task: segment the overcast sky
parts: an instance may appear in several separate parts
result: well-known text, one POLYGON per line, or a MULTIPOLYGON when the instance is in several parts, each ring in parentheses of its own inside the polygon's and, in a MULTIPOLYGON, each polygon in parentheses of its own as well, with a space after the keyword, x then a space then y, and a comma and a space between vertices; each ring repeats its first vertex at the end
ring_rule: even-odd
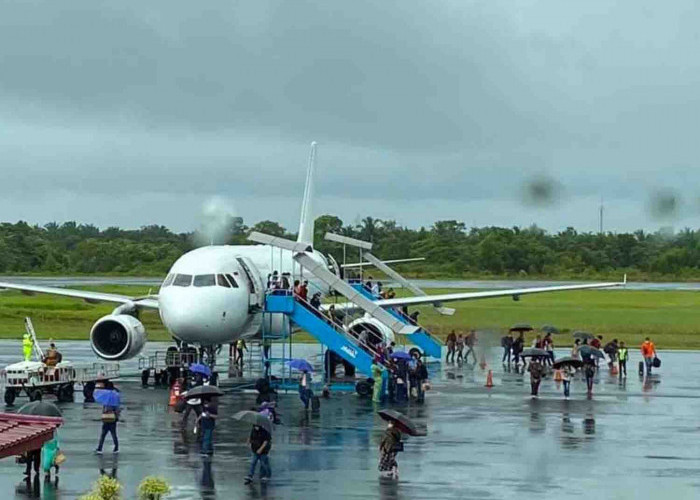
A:
POLYGON ((441 219, 458 219, 470 225, 539 225, 553 231, 572 225, 581 230, 596 230, 600 200, 605 200, 606 230, 696 226, 700 220, 700 56, 700 5, 695 0, 614 2, 608 0, 579 2, 508 0, 375 1, 123 1, 27 1, 0 1, 0 220, 40 222, 75 220, 106 226, 136 227, 156 223, 184 232, 200 225, 203 204, 216 195, 247 222, 270 218, 296 230, 310 141, 319 141, 315 213, 335 213, 351 224, 368 215, 415 227, 441 219))

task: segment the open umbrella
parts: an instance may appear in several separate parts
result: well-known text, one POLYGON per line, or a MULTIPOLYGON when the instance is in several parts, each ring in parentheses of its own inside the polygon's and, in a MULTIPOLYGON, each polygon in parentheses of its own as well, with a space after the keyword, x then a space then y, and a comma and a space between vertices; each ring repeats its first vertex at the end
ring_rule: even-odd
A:
POLYGON ((425 436, 426 432, 423 430, 419 430, 417 426, 405 415, 397 411, 389 409, 385 409, 377 412, 382 419, 389 422, 393 422, 395 428, 396 428, 401 432, 413 436, 425 436))
POLYGON ((523 323, 519 323, 514 325, 510 328, 510 331, 521 332, 531 331, 535 329, 531 326, 531 325, 523 323))
POLYGON ((309 372, 314 371, 312 366, 307 360, 299 358, 301 359, 293 359, 288 362, 289 367, 296 370, 301 371, 307 371, 309 372))
POLYGON ((211 377, 211 369, 207 366, 203 364, 199 363, 197 363, 189 366, 189 368, 188 368, 190 372, 196 374, 200 374, 206 377, 211 377))
POLYGON ((18 414, 29 415, 55 417, 62 417, 62 413, 56 405, 50 402, 35 401, 24 404, 17 412, 18 414))
POLYGON ((594 338, 594 335, 588 332, 582 331, 575 331, 573 334, 574 338, 578 338, 584 340, 589 340, 594 338))
POLYGON ((570 357, 564 357, 557 360, 553 363, 553 368, 557 369, 561 368, 565 366, 571 366, 575 368, 580 368, 583 366, 583 362, 579 359, 574 358, 570 357))
POLYGON ((542 326, 541 330, 546 333, 553 334, 559 334, 560 330, 554 326, 549 324, 542 326))
POLYGON ((538 348, 530 348, 523 350, 523 351, 520 355, 520 357, 548 357, 549 355, 548 351, 538 348))
POLYGON ((604 353, 600 350, 588 345, 583 345, 578 349, 579 354, 583 357, 587 357, 589 356, 594 358, 596 357, 601 359, 605 359, 604 353))
POLYGON ((185 399, 198 398, 204 398, 209 397, 220 396, 224 394, 218 387, 209 385, 203 385, 201 386, 197 386, 189 390, 182 394, 185 399))
POLYGON ((114 390, 96 389, 94 392, 93 397, 95 401, 103 405, 117 408, 121 405, 121 397, 119 392, 114 390))
POLYGON ((264 428, 268 433, 272 434, 272 424, 269 418, 261 413, 256 412, 252 411, 240 411, 233 415, 234 419, 239 421, 244 422, 264 428))
POLYGON ((395 359, 399 359, 410 360, 411 358, 410 354, 407 353, 403 351, 396 351, 391 354, 391 357, 395 359))

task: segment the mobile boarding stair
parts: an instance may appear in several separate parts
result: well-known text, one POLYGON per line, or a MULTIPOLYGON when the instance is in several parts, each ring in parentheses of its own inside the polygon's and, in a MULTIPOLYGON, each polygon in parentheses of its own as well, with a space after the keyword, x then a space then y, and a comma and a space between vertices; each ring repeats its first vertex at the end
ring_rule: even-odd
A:
MULTIPOLYGON (((408 340, 422 349, 425 354, 434 358, 441 359, 442 353, 442 344, 437 338, 431 335, 427 329, 417 324, 418 328, 416 332, 405 335, 408 340)), ((350 286, 367 298, 374 301, 379 300, 379 298, 374 296, 360 281, 355 282, 351 282, 350 286)), ((390 308, 385 309, 394 317, 406 325, 414 325, 411 319, 398 309, 390 308)))
POLYGON ((265 303, 265 313, 280 313, 288 316, 291 321, 314 337, 319 342, 351 364, 358 370, 369 377, 372 377, 371 368, 374 358, 379 354, 368 345, 361 345, 359 341, 341 326, 333 323, 320 311, 313 308, 310 304, 299 297, 283 290, 279 290, 267 295, 265 303))

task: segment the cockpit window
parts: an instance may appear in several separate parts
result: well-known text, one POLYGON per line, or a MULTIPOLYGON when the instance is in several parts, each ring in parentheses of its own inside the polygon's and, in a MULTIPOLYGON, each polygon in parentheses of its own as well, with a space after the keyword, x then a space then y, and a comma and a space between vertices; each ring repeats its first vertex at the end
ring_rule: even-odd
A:
POLYGON ((184 274, 177 274, 173 281, 173 286, 187 287, 191 285, 192 281, 192 275, 184 274))
POLYGON ((232 274, 228 273, 230 274, 226 274, 226 276, 228 279, 228 280, 233 288, 238 288, 238 285, 232 274))
POLYGON ((216 280, 214 274, 207 274, 205 275, 197 275, 194 277, 194 281, 193 285, 196 287, 201 287, 216 286, 216 280))
POLYGON ((162 288, 167 287, 171 285, 175 277, 175 275, 173 274, 169 274, 165 279, 163 283, 162 284, 162 288))
POLYGON ((226 279, 224 275, 220 274, 219 274, 215 277, 217 277, 217 284, 222 287, 231 288, 231 286, 227 280, 226 279))

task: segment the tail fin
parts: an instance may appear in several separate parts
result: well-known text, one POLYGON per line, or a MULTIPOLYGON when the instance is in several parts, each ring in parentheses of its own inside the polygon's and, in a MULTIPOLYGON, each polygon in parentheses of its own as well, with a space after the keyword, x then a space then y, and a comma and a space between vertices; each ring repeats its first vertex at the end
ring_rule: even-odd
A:
POLYGON ((314 219, 312 207, 313 191, 313 183, 316 153, 316 142, 312 142, 303 199, 302 203, 299 228, 297 242, 306 243, 313 246, 314 232, 314 219))

